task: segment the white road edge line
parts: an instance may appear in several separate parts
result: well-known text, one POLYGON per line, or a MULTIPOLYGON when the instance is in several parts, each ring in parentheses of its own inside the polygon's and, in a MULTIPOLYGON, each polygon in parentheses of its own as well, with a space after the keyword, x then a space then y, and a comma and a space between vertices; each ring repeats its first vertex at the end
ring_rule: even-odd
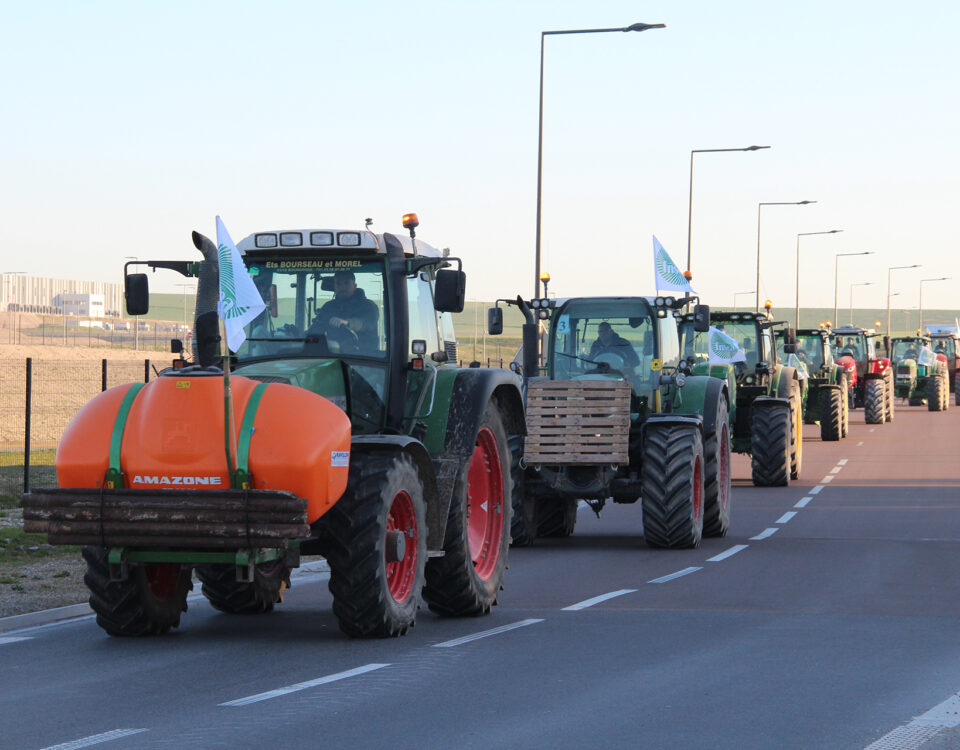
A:
POLYGON ((797 515, 797 511, 790 511, 783 514, 776 522, 778 524, 784 524, 788 522, 797 515))
POLYGON ((797 508, 805 508, 809 502, 813 499, 812 496, 806 496, 797 502, 794 507, 797 508))
POLYGON ((749 545, 742 544, 740 545, 736 545, 719 554, 707 559, 706 562, 719 562, 728 558, 749 547, 749 545))
POLYGON ((900 750, 915 750, 919 748, 944 730, 954 728, 960 725, 960 695, 956 694, 908 723, 898 727, 866 747, 865 750, 880 750, 894 747, 900 750))
POLYGON ((523 627, 543 622, 545 620, 541 619, 528 619, 480 632, 460 638, 432 645, 433 647, 442 648, 449 648, 454 647, 483 638, 499 634, 523 627))
POLYGON ((818 494, 822 491, 823 487, 823 486, 820 485, 812 487, 809 491, 809 495, 814 495, 818 494))
POLYGON ((772 527, 766 529, 759 534, 751 538, 751 540, 756 541, 763 540, 770 537, 780 529, 772 527))
POLYGON ((840 472, 844 467, 841 465, 840 465, 833 467, 831 470, 831 474, 836 474, 840 472))
POLYGON ((76 740, 47 747, 43 750, 78 750, 78 749, 148 731, 145 727, 138 729, 118 729, 76 740))
POLYGON ((20 641, 30 640, 32 638, 29 636, 10 636, 8 637, 0 636, 0 645, 3 645, 20 641))
POLYGON ((218 704, 222 706, 227 706, 231 707, 244 706, 324 684, 330 683, 390 666, 390 664, 373 663, 361 667, 272 690, 243 698, 218 704))
POLYGON ((843 466, 847 464, 848 460, 849 459, 844 458, 842 459, 841 459, 837 462, 839 466, 843 466))
POLYGON ((820 484, 826 484, 830 482, 834 479, 834 475, 831 474, 824 477, 820 482, 820 484))
POLYGON ((616 597, 636 592, 636 589, 622 589, 597 596, 577 603, 563 608, 561 611, 578 611, 592 606, 616 597))
POLYGON ((651 584, 658 584, 667 582, 675 579, 698 571, 702 569, 702 566, 698 567, 689 567, 673 573, 648 581, 651 584))

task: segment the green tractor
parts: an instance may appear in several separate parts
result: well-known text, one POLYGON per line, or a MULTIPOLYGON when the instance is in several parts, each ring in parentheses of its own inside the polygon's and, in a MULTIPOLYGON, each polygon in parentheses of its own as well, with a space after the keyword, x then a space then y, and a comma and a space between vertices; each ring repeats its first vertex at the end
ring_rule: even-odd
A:
MULTIPOLYGON (((526 434, 515 447, 514 544, 527 546, 538 536, 569 536, 574 530, 579 500, 585 501, 598 515, 608 499, 618 503, 641 503, 645 543, 660 548, 697 547, 703 536, 725 536, 730 525, 730 470, 729 391, 725 381, 693 375, 681 357, 675 316, 685 302, 671 297, 604 297, 521 300, 503 302, 517 305, 525 316, 523 354, 526 434), (547 325, 543 369, 537 361, 537 321, 547 325)), ((702 331, 709 326, 709 307, 697 305, 690 324, 702 331)), ((502 333, 502 310, 499 306, 489 311, 489 333, 502 333)))
POLYGON ((942 353, 935 353, 931 346, 931 338, 924 336, 893 337, 890 341, 895 381, 895 395, 908 400, 910 406, 918 406, 926 403, 929 411, 943 411, 949 407, 949 377, 947 357, 942 353))
POLYGON ((955 326, 930 326, 930 335, 935 354, 942 354, 945 358, 947 363, 950 392, 954 395, 955 405, 960 405, 960 361, 960 339, 955 326))
MULTIPOLYGON (((232 614, 269 613, 281 599, 302 554, 324 556, 329 564, 333 610, 342 631, 356 638, 397 636, 408 632, 423 601, 440 616, 487 614, 502 587, 509 545, 512 489, 508 435, 524 432, 521 381, 510 371, 459 367, 450 313, 463 310, 465 279, 459 260, 415 240, 416 215, 403 217, 410 237, 361 230, 297 229, 254 233, 237 244, 245 267, 225 277, 248 273, 266 308, 244 326, 246 338, 233 356, 221 357, 217 305, 228 247, 193 233, 203 261, 139 261, 129 264, 199 276, 193 364, 180 359, 148 384, 118 386, 99 395, 82 409, 64 435, 57 454, 58 489, 37 489, 23 497, 25 529, 47 533, 51 544, 83 545, 91 603, 101 628, 116 636, 156 635, 178 626, 195 571, 213 608, 232 614)), ((147 275, 125 271, 128 313, 144 314, 148 308, 147 275)))
POLYGON ((803 388, 803 416, 805 424, 819 424, 822 441, 837 441, 848 435, 849 421, 848 387, 845 369, 834 362, 828 332, 822 329, 800 329, 795 332, 796 342, 795 349, 791 354, 786 353, 788 331, 780 330, 775 333, 778 357, 797 369, 801 376, 803 388))
MULTIPOLYGON (((797 368, 778 362, 772 329, 777 324, 766 313, 711 311, 712 329, 708 332, 697 331, 692 315, 681 316, 680 323, 683 355, 695 375, 708 375, 726 382, 728 392, 732 394, 730 411, 733 451, 751 456, 752 481, 757 486, 787 486, 791 479, 799 479, 802 465, 802 381, 797 368)), ((784 350, 791 354, 795 343, 793 331, 785 333, 784 350)))

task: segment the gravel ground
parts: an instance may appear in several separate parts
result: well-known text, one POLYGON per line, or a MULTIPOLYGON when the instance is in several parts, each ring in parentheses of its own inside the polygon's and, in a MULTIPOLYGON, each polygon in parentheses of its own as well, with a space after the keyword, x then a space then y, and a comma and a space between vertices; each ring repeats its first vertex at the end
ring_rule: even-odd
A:
POLYGON ((0 572, 0 617, 4 617, 85 602, 88 598, 88 591, 82 581, 86 566, 79 553, 50 557, 28 563, 5 565, 0 572))

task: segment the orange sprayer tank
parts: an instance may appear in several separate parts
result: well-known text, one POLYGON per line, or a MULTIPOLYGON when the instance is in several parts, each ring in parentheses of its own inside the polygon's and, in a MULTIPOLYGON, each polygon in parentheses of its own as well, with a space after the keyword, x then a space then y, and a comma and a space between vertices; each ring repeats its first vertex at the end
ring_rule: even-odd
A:
MULTIPOLYGON (((225 489, 230 487, 224 444, 223 378, 214 376, 163 376, 144 386, 134 400, 124 427, 120 456, 125 486, 132 489, 225 489)), ((308 500, 308 522, 313 523, 340 498, 346 488, 351 434, 349 418, 340 409, 325 398, 291 385, 268 383, 257 407, 249 450, 249 468, 255 489, 286 490, 308 500)), ((59 443, 56 458, 57 479, 61 488, 100 488, 108 469, 111 437, 122 401, 131 384, 109 389, 86 404, 70 422, 59 443)), ((258 382, 242 377, 231 378, 235 429, 238 436, 249 398, 258 382)))

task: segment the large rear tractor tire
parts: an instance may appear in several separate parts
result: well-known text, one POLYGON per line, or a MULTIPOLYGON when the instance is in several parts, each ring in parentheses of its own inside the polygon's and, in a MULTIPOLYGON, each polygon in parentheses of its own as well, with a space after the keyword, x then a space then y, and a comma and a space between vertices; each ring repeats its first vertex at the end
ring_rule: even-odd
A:
POLYGON ((699 546, 703 534, 704 512, 704 465, 703 444, 699 429, 693 426, 670 424, 647 425, 644 437, 643 460, 641 473, 642 491, 641 499, 644 536, 647 546, 663 548, 694 548, 699 546))
POLYGON ((955 375, 954 382, 954 387, 955 405, 960 406, 960 371, 955 375))
POLYGON ((418 469, 411 458, 404 453, 374 452, 351 456, 347 493, 321 518, 321 536, 330 570, 329 588, 333 598, 333 611, 343 633, 356 638, 393 637, 403 635, 414 625, 421 598, 427 554, 424 489, 418 469))
POLYGON ((225 564, 198 565, 195 570, 202 583, 202 592, 212 606, 219 611, 231 614, 260 614, 272 611, 275 604, 282 601, 283 591, 290 586, 290 571, 280 559, 258 565, 254 569, 254 578, 252 582, 237 582, 236 577, 236 565, 225 564))
POLYGON ((487 403, 474 443, 474 452, 455 482, 444 540, 444 556, 431 559, 427 565, 424 597, 432 611, 445 616, 485 615, 496 602, 504 578, 510 541, 512 481, 510 470, 510 454, 503 422, 496 403, 487 403))
POLYGON ((792 411, 788 408, 772 405, 753 409, 751 428, 751 459, 752 479, 755 486, 788 486, 790 478, 790 449, 792 425, 792 411))
POLYGON ((842 424, 841 437, 846 438, 849 433, 849 403, 850 399, 849 394, 849 390, 845 378, 842 382, 842 386, 841 390, 842 394, 841 398, 842 404, 842 424))
POLYGON ((885 421, 885 411, 886 393, 885 382, 881 379, 872 379, 865 382, 864 408, 865 424, 883 424, 885 421))
POLYGON ((512 486, 511 501, 512 510, 511 517, 511 544, 518 547, 529 546, 533 544, 537 535, 536 506, 534 499, 525 500, 525 490, 524 471, 521 467, 520 460, 523 454, 524 439, 523 435, 515 435, 508 438, 508 444, 510 449, 512 486))
POLYGON ((731 451, 730 432, 726 399, 721 397, 718 401, 714 430, 706 436, 704 443, 704 508, 703 537, 722 537, 726 535, 730 525, 732 484, 731 473, 731 451))
POLYGON ((537 536, 544 537, 564 538, 571 536, 574 532, 577 519, 578 501, 574 498, 564 498, 538 497, 536 503, 537 529, 537 536))
POLYGON ((142 636, 159 635, 179 626, 181 613, 187 610, 187 595, 193 586, 191 578, 192 570, 190 566, 172 563, 149 565, 131 565, 128 577, 120 582, 110 580, 109 551, 106 547, 84 546, 81 553, 89 566, 83 580, 90 591, 89 605, 95 611, 97 624, 111 636, 142 636))
POLYGON ((793 415, 790 450, 790 479, 799 480, 802 469, 803 442, 802 437, 803 420, 802 415, 802 401, 799 383, 793 382, 790 400, 793 415))
POLYGON ((820 433, 822 441, 837 441, 841 439, 843 430, 843 395, 839 389, 827 388, 820 392, 820 433))
POLYGON ((892 422, 894 418, 895 407, 894 404, 895 400, 894 395, 895 388, 893 371, 893 367, 888 367, 884 373, 885 393, 885 407, 884 422, 892 422))
POLYGON ((936 374, 928 380, 927 391, 927 403, 928 411, 942 411, 944 408, 944 386, 946 383, 944 378, 938 374, 936 374))

